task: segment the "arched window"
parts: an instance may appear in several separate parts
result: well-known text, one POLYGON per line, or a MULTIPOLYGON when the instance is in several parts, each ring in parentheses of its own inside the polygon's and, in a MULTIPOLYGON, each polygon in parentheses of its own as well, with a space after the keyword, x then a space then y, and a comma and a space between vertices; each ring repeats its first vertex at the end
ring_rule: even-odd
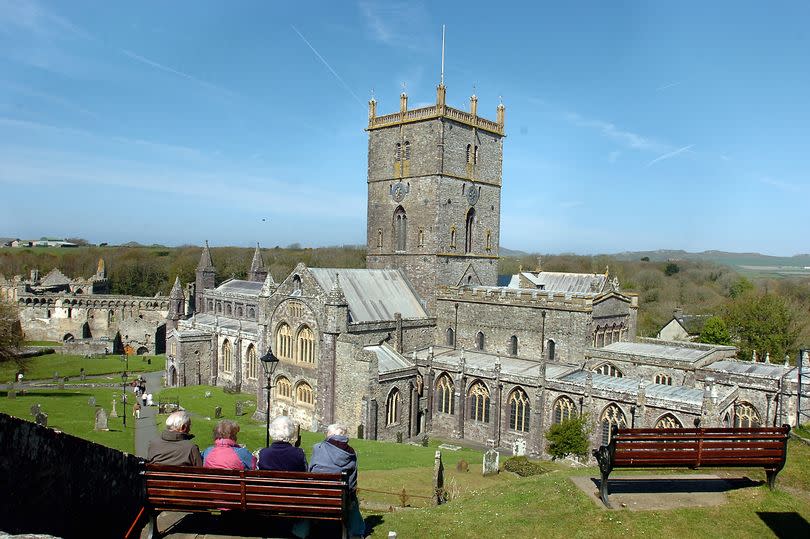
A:
POLYGON ((424 243, 425 237, 424 229, 420 228, 418 232, 418 246, 420 247, 424 247, 424 243))
POLYGON ((578 417, 576 406, 573 400, 566 396, 560 396, 555 402, 553 408, 553 423, 556 424, 578 417))
POLYGON ((111 324, 115 322, 115 315, 113 310, 109 310, 108 313, 108 324, 111 324))
POLYGON ((227 303, 225 307, 225 314, 228 316, 232 315, 232 307, 230 303, 227 303))
POLYGON ((232 372, 232 349, 231 344, 228 339, 225 339, 222 344, 222 367, 224 372, 232 372))
POLYGON ((510 337, 509 352, 509 354, 513 356, 517 356, 518 354, 518 340, 517 336, 514 335, 510 337))
POLYGON ((446 345, 449 346, 455 346, 455 334, 453 328, 447 328, 446 333, 446 345))
POLYGON ((401 161, 402 155, 402 148, 400 143, 396 143, 395 146, 395 161, 397 162, 401 161))
POLYGON ((403 206, 398 206, 394 212, 393 221, 393 231, 395 243, 395 251, 405 251, 407 242, 407 216, 403 206))
POLYGON ((312 331, 308 326, 304 326, 299 330, 296 341, 297 353, 297 358, 299 362, 314 364, 315 362, 315 339, 312 331))
POLYGON ((255 313, 255 309, 251 307, 248 311, 248 317, 251 319, 255 319, 256 315, 255 313))
POLYGON ((469 409, 469 418, 476 421, 489 422, 490 418, 490 395, 486 386, 480 381, 476 381, 471 385, 468 393, 469 409))
POLYGON ((292 399, 292 387, 291 383, 289 379, 283 376, 279 376, 276 380, 275 389, 276 387, 276 397, 284 399, 292 399))
POLYGON ((170 344, 170 355, 172 356, 176 356, 176 348, 177 342, 174 340, 172 340, 170 344))
POLYGON ((602 431, 602 445, 606 445, 610 443, 612 435, 611 431, 613 426, 617 426, 619 428, 626 428, 627 424, 625 415, 619 407, 615 404, 609 404, 604 410, 601 415, 600 420, 602 431))
POLYGON ((377 246, 380 249, 384 248, 383 247, 383 233, 382 229, 378 229, 378 233, 377 246))
POLYGON ((604 375, 613 377, 622 378, 623 374, 618 368, 613 365, 609 363, 605 363, 597 368, 594 372, 604 375))
POLYGON ((404 146, 404 160, 409 160, 410 158, 410 145, 409 141, 405 141, 404 146))
POLYGON ((470 253, 473 249, 473 239, 475 216, 475 212, 474 208, 470 208, 467 214, 465 224, 465 253, 470 253))
POLYGON ((657 384, 666 385, 672 385, 672 377, 666 374, 662 373, 656 375, 655 379, 655 383, 657 384))
POLYGON ((389 394, 386 403, 386 426, 391 426, 399 422, 400 402, 400 391, 395 387, 389 394))
POLYGON ((477 350, 484 350, 485 342, 485 338, 483 333, 479 331, 476 335, 475 344, 477 350))
POLYGON ((241 317, 240 318, 244 316, 244 311, 242 306, 238 306, 236 310, 236 313, 237 317, 241 317))
POLYGON ((471 163, 472 153, 472 146, 473 145, 469 144, 466 147, 466 161, 467 163, 471 163))
POLYGON ((660 429, 674 429, 683 427, 681 423, 674 415, 667 413, 660 417, 655 424, 655 428, 660 429))
POLYGON ((436 400, 435 407, 438 413, 454 414, 454 406, 455 402, 454 395, 454 385, 450 377, 445 372, 438 377, 436 384, 435 399, 436 400))
POLYGON ((456 227, 452 225, 450 232, 450 248, 455 250, 456 246, 456 227))
POLYGON ((301 276, 297 274, 293 276, 293 291, 292 295, 298 296, 301 295, 302 291, 302 281, 301 276))
POLYGON ((292 336, 290 328, 286 323, 282 323, 278 328, 276 334, 276 341, 275 354, 281 359, 293 359, 292 336))
POLYGON ((252 379, 256 379, 258 376, 258 366, 256 349, 254 345, 250 344, 247 349, 246 358, 247 356, 247 378, 252 379))
POLYGON ((724 415, 722 424, 724 428, 730 428, 731 426, 731 421, 729 413, 728 412, 724 415))
POLYGON ((299 403, 309 405, 313 405, 313 392, 311 387, 308 383, 304 382, 300 382, 296 387, 296 402, 299 403))
POLYGON ((222 304, 218 302, 217 301, 216 308, 216 312, 218 313, 222 313, 222 304))
POLYGON ((554 340, 553 339, 549 339, 547 343, 547 354, 548 360, 552 361, 555 359, 556 353, 556 344, 554 340))
POLYGON ((522 432, 528 432, 530 424, 530 404, 528 396, 522 389, 518 388, 511 392, 509 399, 510 415, 509 429, 522 432))
POLYGON ((479 147, 476 145, 474 148, 473 162, 476 164, 478 163, 479 155, 479 147))
POLYGON ((734 427, 740 428, 750 428, 759 427, 761 424, 760 416, 754 406, 747 402, 740 402, 735 406, 734 427))
POLYGON ((492 249, 492 234, 491 230, 487 230, 486 235, 486 240, 485 247, 487 251, 491 251, 492 249))

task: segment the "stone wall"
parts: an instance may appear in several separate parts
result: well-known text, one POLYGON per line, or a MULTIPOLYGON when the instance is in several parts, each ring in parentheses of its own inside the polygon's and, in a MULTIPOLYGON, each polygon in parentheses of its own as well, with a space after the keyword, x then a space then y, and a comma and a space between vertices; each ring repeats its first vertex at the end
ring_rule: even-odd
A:
POLYGON ((0 528, 7 533, 44 533, 66 538, 107 537, 122 537, 142 506, 142 481, 138 457, 134 456, 0 413, 0 473, 3 502, 0 506, 0 528))

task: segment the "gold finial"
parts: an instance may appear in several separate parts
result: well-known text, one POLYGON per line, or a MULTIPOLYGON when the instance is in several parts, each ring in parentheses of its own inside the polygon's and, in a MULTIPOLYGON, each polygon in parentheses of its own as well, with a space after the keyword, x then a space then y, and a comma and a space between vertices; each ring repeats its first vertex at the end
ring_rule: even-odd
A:
POLYGON ((605 274, 606 278, 609 274, 609 265, 606 265, 605 274))

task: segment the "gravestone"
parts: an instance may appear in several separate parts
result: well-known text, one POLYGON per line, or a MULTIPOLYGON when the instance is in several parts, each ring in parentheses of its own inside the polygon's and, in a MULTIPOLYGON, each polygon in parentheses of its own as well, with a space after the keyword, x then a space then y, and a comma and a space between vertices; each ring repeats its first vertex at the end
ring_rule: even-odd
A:
POLYGON ((499 452, 493 449, 489 449, 484 455, 483 462, 483 475, 486 476, 496 474, 499 472, 499 452))
POLYGON ((99 408, 96 412, 95 416, 95 420, 94 431, 108 431, 108 420, 106 412, 103 408, 99 408))
POLYGON ((88 405, 92 407, 95 407, 96 405, 96 398, 93 396, 91 396, 88 400, 88 405))
POLYGON ((117 418, 118 416, 116 408, 116 398, 113 398, 112 403, 112 407, 111 411, 109 415, 110 418, 117 418))
POLYGON ((363 424, 359 424, 357 428, 357 439, 363 439, 364 437, 364 426, 363 424))
POLYGON ((459 460, 456 466, 456 470, 460 472, 468 472, 469 470, 469 465, 467 461, 463 459, 459 460))
POLYGON ((237 417, 243 415, 243 404, 241 401, 237 401, 235 405, 235 414, 237 417))
POLYGON ((81 368, 80 373, 80 377, 81 381, 85 381, 86 379, 86 374, 84 368, 81 368))
POLYGON ((30 409, 31 415, 35 417, 41 412, 41 407, 39 403, 32 405, 30 409))
POLYGON ((214 415, 216 419, 218 419, 222 418, 222 410, 221 406, 217 406, 216 408, 215 406, 215 413, 214 415))
POLYGON ((48 421, 48 415, 42 412, 39 412, 36 416, 35 420, 37 425, 44 426, 42 427, 47 427, 48 421))
POLYGON ((441 455, 441 451, 436 450, 434 460, 433 483, 433 493, 432 501, 434 505, 441 505, 445 500, 443 465, 441 455))
POLYGON ((204 394, 204 398, 210 398, 212 395, 211 391, 206 391, 204 394))
POLYGON ((522 438, 517 438, 513 443, 513 456, 526 456, 526 441, 522 438))
POLYGON ((58 372, 54 372, 53 380, 54 382, 55 383, 59 381, 59 376, 58 372))

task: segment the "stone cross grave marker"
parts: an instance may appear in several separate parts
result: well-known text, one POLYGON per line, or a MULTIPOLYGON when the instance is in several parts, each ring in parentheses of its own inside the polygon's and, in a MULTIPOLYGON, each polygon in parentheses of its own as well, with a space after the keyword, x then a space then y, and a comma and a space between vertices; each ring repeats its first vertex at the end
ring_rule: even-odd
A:
POLYGON ((91 396, 88 400, 88 405, 92 407, 95 407, 96 405, 96 398, 93 396, 91 396))
POLYGON ((241 401, 237 401, 235 405, 235 415, 238 416, 242 416, 243 414, 243 402, 241 401))
POLYGON ((109 415, 110 418, 117 418, 118 416, 116 408, 116 400, 117 399, 113 398, 112 403, 112 409, 109 415))
POLYGON ((108 431, 108 420, 106 412, 103 408, 99 408, 96 412, 95 417, 94 431, 108 431))
POLYGON ((443 471, 444 472, 441 455, 441 451, 436 450, 434 460, 433 483, 433 490, 434 492, 432 500, 434 505, 440 505, 445 502, 444 481, 443 471))
POLYGON ((39 403, 32 405, 30 409, 31 415, 35 417, 41 412, 41 407, 39 403))
POLYGON ((48 423, 48 415, 42 412, 39 412, 36 416, 35 420, 38 425, 45 427, 47 427, 48 423))
POLYGON ((215 418, 218 419, 222 418, 222 410, 221 406, 217 406, 216 408, 215 406, 215 418))
POLYGON ((526 441, 522 438, 517 438, 513 443, 513 456, 526 456, 526 441))
POLYGON ((499 472, 499 452, 493 449, 489 449, 484 455, 483 462, 483 475, 486 476, 496 474, 499 472))

